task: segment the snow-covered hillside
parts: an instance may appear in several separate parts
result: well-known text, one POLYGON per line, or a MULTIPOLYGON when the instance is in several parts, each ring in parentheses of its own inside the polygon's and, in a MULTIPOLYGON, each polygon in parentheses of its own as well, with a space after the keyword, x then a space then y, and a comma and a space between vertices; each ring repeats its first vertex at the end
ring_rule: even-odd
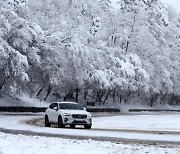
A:
POLYGON ((0 2, 0 95, 7 94, 13 96, 26 94, 34 98, 45 101, 54 100, 94 101, 100 104, 112 103, 116 102, 123 103, 135 103, 146 104, 152 106, 157 103, 173 104, 177 104, 180 99, 180 73, 179 69, 180 63, 179 53, 180 45, 180 24, 179 15, 173 10, 165 5, 159 0, 135 0, 131 1, 123 0, 118 1, 120 8, 115 12, 111 12, 111 5, 109 0, 103 0, 99 1, 95 0, 67 0, 62 2, 62 0, 51 0, 47 1, 41 0, 4 0, 0 2))
POLYGON ((49 102, 41 101, 37 99, 33 98, 30 98, 30 97, 26 95, 15 97, 5 95, 1 95, 0 100, 0 104, 1 108, 3 106, 14 106, 29 107, 45 107, 49 106, 49 102))

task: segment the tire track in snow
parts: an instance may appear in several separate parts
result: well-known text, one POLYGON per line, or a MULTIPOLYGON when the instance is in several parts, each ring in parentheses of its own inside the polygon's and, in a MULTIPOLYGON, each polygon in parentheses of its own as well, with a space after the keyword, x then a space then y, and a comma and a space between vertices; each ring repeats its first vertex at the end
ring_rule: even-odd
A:
POLYGON ((134 144, 151 145, 159 145, 170 146, 174 145, 179 146, 180 144, 180 142, 175 142, 163 141, 151 140, 147 140, 129 139, 122 138, 108 137, 102 137, 84 136, 80 136, 68 135, 56 134, 52 134, 40 132, 36 132, 24 130, 16 130, 0 128, 0 132, 16 135, 36 136, 49 137, 60 138, 64 139, 81 140, 90 140, 101 141, 110 142, 118 144, 134 144))
MULTIPOLYGON (((118 132, 132 133, 136 133, 151 134, 167 135, 180 135, 180 131, 164 131, 148 130, 142 130, 126 129, 116 129, 100 128, 91 128, 91 130, 102 131, 118 132)), ((44 119, 42 118, 36 118, 38 119, 34 119, 25 121, 24 122, 31 125, 35 125, 41 127, 45 127, 44 123, 44 119)), ((54 127, 57 125, 53 125, 54 127)), ((79 128, 74 128, 77 129, 79 128)))
MULTIPOLYGON (((18 135, 20 134, 30 136, 35 136, 54 137, 67 139, 82 140, 88 140, 88 139, 100 141, 107 141, 119 144, 121 143, 126 144, 135 144, 154 145, 162 145, 169 146, 173 144, 174 145, 180 145, 180 141, 156 140, 157 139, 152 140, 148 139, 135 139, 119 137, 93 136, 80 136, 76 135, 58 134, 54 134, 46 132, 37 132, 34 130, 33 132, 33 129, 29 130, 21 130, 4 128, 0 128, 0 131, 6 133, 18 135)), ((117 132, 121 133, 123 132, 131 134, 131 133, 148 134, 167 135, 180 135, 180 132, 175 132, 165 131, 167 132, 161 131, 156 131, 142 130, 114 129, 107 129, 93 128, 90 130, 86 130, 92 133, 93 131, 97 131, 102 132, 100 131, 109 132, 117 132)), ((29 120, 23 120, 19 121, 19 123, 23 123, 22 122, 27 124, 36 126, 43 127, 45 128, 44 123, 44 118, 35 118, 34 116, 32 120, 32 118, 29 120)), ((78 128, 81 129, 83 128, 78 128)))

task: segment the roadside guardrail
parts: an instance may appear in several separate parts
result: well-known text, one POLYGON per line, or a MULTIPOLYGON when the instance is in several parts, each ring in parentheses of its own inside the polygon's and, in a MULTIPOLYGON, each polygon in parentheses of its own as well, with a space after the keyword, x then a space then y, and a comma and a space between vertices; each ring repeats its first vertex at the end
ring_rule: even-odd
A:
MULTIPOLYGON (((27 107, 11 106, 3 106, 1 107, 0 108, 0 112, 33 112, 31 113, 46 112, 44 111, 48 108, 46 107, 27 107)), ((111 108, 95 107, 88 107, 85 109, 89 112, 120 112, 120 109, 116 108, 111 108)), ((180 110, 176 110, 162 109, 129 109, 129 112, 180 112, 180 110)))
MULTIPOLYGON (((46 112, 44 111, 48 108, 46 107, 25 107, 9 106, 4 106, 6 107, 2 106, 4 107, 0 107, 0 112, 33 112, 31 113, 46 112)), ((89 112, 120 112, 120 110, 116 108, 104 108, 92 107, 88 107, 85 109, 89 112)))
POLYGON ((147 112, 145 111, 150 112, 180 112, 180 110, 164 109, 129 109, 129 112, 147 112))

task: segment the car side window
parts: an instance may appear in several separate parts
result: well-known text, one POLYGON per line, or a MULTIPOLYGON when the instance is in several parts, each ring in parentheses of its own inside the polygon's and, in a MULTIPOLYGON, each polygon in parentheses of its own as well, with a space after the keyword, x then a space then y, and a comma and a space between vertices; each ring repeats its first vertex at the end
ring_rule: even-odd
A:
POLYGON ((54 103, 52 103, 49 107, 51 110, 53 107, 54 103))
POLYGON ((53 103, 48 107, 51 109, 55 108, 53 107, 58 107, 58 103, 53 103))

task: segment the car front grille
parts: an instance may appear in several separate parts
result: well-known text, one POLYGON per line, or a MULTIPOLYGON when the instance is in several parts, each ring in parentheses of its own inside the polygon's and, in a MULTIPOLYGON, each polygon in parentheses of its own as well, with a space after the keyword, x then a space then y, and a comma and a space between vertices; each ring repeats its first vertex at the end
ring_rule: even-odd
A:
POLYGON ((71 123, 74 124, 87 124, 87 122, 85 121, 79 121, 75 120, 71 123))
POLYGON ((87 117, 87 115, 75 114, 73 114, 72 117, 78 119, 86 119, 87 117))

